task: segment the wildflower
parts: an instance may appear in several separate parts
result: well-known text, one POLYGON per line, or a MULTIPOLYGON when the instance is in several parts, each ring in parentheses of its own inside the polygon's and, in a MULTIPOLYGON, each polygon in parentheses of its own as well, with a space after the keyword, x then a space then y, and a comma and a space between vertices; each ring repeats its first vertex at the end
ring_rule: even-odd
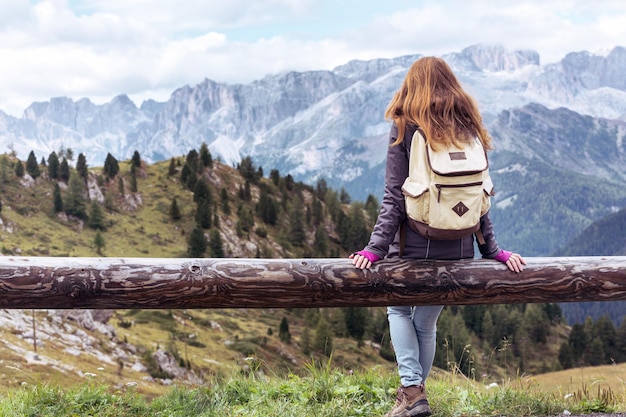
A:
POLYGON ((98 367, 97 370, 99 371, 103 371, 106 369, 103 367, 98 367))

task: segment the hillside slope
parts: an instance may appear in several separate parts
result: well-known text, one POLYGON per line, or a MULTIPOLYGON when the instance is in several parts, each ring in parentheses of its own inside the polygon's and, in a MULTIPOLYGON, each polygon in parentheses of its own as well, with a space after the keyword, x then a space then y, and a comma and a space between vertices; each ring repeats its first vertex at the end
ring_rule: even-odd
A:
MULTIPOLYGON (((0 354, 5 367, 0 385, 6 387, 45 381, 78 384, 91 379, 118 387, 139 385, 141 391, 153 395, 172 382, 198 384, 214 376, 227 376, 230 372, 251 370, 273 373, 299 372, 313 357, 324 362, 328 357, 316 348, 315 320, 322 314, 333 327, 334 350, 332 360, 334 365, 350 369, 382 365, 391 371, 393 363, 380 357, 377 344, 348 337, 341 310, 232 310, 225 310, 32 311, 6 310, 0 312, 1 331, 0 354), (288 327, 285 334, 283 318, 288 327)), ((132 169, 132 161, 119 162, 119 173, 109 181, 102 167, 90 168, 83 196, 86 215, 82 217, 55 210, 55 187, 60 186, 64 206, 71 200, 72 181, 51 180, 49 166, 39 165, 40 175, 35 179, 27 173, 19 177, 14 173, 20 161, 10 155, 0 155, 0 248, 4 256, 150 257, 161 258, 189 256, 191 235, 198 223, 197 188, 181 180, 187 157, 156 164, 142 164, 139 169, 132 169), (94 203, 101 207, 100 227, 94 228, 94 203), (179 216, 172 216, 173 200, 179 208, 179 216), (98 234, 104 243, 96 244, 98 234)), ((351 237, 356 248, 364 244, 353 239, 366 239, 372 216, 362 203, 347 204, 349 197, 326 187, 323 182, 315 189, 273 172, 270 179, 258 174, 261 170, 248 161, 237 169, 213 160, 198 176, 206 181, 212 203, 211 226, 203 231, 208 246, 202 256, 211 256, 218 248, 225 257, 264 257, 347 256, 347 251, 339 242, 351 237), (264 199, 272 200, 276 216, 268 216, 258 202, 264 199), (216 230, 221 240, 220 248, 212 246, 216 230), (292 238, 294 233, 301 233, 296 242, 292 238), (353 231, 344 230, 348 224, 353 231)), ((370 316, 386 320, 382 309, 371 309, 370 316)))

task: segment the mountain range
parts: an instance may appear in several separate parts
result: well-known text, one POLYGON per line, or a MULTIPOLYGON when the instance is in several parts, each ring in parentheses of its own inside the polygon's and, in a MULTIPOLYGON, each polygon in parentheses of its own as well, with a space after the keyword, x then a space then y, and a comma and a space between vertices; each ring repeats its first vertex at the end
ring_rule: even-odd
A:
MULTIPOLYGON (((65 96, 31 104, 19 119, 0 112, 0 148, 10 149, 23 159, 33 150, 39 159, 63 148, 84 153, 90 166, 102 165, 108 152, 119 159, 128 159, 136 149, 148 163, 180 156, 206 142, 213 156, 234 166, 245 156, 251 156, 258 166, 280 171, 308 184, 324 178, 330 186, 347 190, 353 198, 363 200, 370 194, 381 197, 389 125, 383 118, 385 108, 412 63, 422 55, 417 54, 394 58, 349 62, 330 71, 291 72, 271 75, 248 84, 225 84, 206 79, 197 85, 178 88, 165 103, 147 100, 138 107, 125 95, 119 95, 108 103, 97 105, 85 98, 75 101, 65 96)), ((539 54, 531 50, 510 51, 499 45, 474 45, 443 56, 478 102, 486 124, 494 138, 495 150, 490 154, 492 171, 497 192, 493 212, 500 243, 532 255, 552 255, 591 223, 626 206, 626 172, 624 139, 626 128, 626 48, 617 46, 604 55, 573 51, 557 63, 541 65, 539 54)))

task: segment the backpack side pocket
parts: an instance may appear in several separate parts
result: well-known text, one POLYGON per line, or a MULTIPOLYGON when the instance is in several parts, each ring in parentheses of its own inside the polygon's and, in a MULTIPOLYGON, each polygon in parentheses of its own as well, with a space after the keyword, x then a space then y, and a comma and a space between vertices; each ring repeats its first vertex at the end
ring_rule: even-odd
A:
POLYGON ((421 183, 413 180, 409 177, 405 181, 402 187, 402 191, 405 197, 405 208, 407 216, 419 222, 427 222, 429 214, 430 197, 430 193, 428 193, 428 187, 421 183))

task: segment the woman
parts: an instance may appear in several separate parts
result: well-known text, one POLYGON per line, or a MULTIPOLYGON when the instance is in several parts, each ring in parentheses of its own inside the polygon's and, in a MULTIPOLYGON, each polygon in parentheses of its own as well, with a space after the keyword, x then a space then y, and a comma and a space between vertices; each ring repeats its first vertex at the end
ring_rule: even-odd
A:
MULTIPOLYGON (((469 143, 478 137, 486 150, 491 148, 491 138, 483 126, 482 119, 475 101, 464 91, 456 77, 444 60, 433 57, 425 57, 416 61, 409 70, 400 89, 394 96, 385 113, 386 120, 393 122, 390 134, 390 145, 387 153, 385 186, 382 206, 368 245, 362 250, 351 255, 352 263, 359 269, 370 268, 373 263, 385 257, 392 258, 400 256, 400 233, 404 233, 403 257, 415 259, 435 259, 450 260, 474 257, 474 235, 455 240, 430 240, 423 237, 408 226, 404 200, 401 188, 408 175, 409 155, 413 135, 419 125, 431 147, 440 149, 452 144, 462 148, 464 143, 469 143)), ((398 391, 396 404, 387 417, 427 416, 431 414, 424 385, 433 363, 436 345, 436 322, 444 306, 388 307, 388 317, 392 344, 396 355, 401 385, 398 391)), ((521 272, 525 263, 521 255, 500 249, 495 240, 491 221, 488 212, 481 217, 480 227, 485 243, 477 245, 483 257, 497 260, 506 264, 511 271, 521 272)))

